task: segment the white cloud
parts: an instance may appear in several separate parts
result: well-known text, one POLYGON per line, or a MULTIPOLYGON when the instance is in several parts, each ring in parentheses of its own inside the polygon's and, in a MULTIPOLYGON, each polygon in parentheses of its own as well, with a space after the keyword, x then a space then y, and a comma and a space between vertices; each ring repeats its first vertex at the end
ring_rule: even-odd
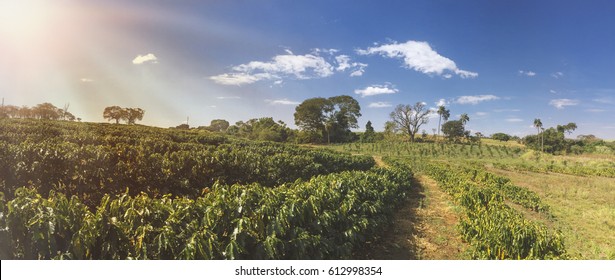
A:
POLYGON ((393 105, 388 102, 373 102, 368 105, 369 108, 382 108, 393 107, 391 106, 393 105))
POLYGON ((478 73, 468 71, 459 69, 454 61, 448 58, 442 56, 432 49, 430 45, 426 42, 420 42, 411 40, 404 43, 399 43, 395 42, 388 44, 372 47, 365 50, 357 50, 357 54, 364 55, 378 54, 390 58, 401 58, 404 62, 404 66, 410 69, 430 75, 440 75, 446 78, 450 78, 452 73, 464 78, 474 78, 478 76, 478 73))
POLYGON ((507 118, 506 121, 509 122, 522 122, 525 120, 518 118, 507 118))
POLYGON ((322 57, 314 54, 295 55, 287 49, 286 54, 274 56, 271 61, 264 62, 260 61, 252 61, 248 63, 232 67, 233 72, 218 75, 210 77, 214 82, 225 85, 236 85, 249 84, 263 80, 280 80, 285 77, 289 77, 299 79, 307 79, 328 77, 334 74, 334 67, 322 57))
POLYGON ((479 103, 484 101, 488 101, 500 99, 500 98, 494 95, 478 95, 474 96, 463 96, 459 97, 456 101, 456 103, 463 104, 471 104, 475 105, 479 103))
POLYGON ((226 73, 219 75, 210 77, 210 79, 219 84, 226 85, 237 85, 237 86, 245 84, 251 84, 258 81, 263 80, 269 80, 274 79, 279 77, 266 73, 253 74, 245 73, 226 73))
POLYGON ((558 109, 562 109, 566 106, 572 106, 580 104, 578 100, 566 99, 554 99, 549 102, 549 105, 551 105, 557 108, 558 109))
POLYGON ((595 109, 588 109, 585 111, 589 112, 596 113, 606 112, 608 110, 602 109, 597 109, 593 108, 595 109))
POLYGON ((369 86, 363 89, 358 89, 354 91, 354 93, 362 96, 362 97, 378 95, 385 94, 394 94, 398 92, 398 90, 394 88, 394 86, 388 83, 384 85, 375 85, 369 86))
POLYGON ((478 116, 485 116, 489 114, 486 112, 476 112, 475 114, 478 116))
POLYGON ((556 79, 558 79, 564 76, 565 75, 561 72, 554 72, 556 73, 552 73, 551 76, 556 79))
POLYGON ((552 94, 557 94, 557 91, 553 90, 548 91, 552 94))
POLYGON ((241 99, 241 97, 237 96, 220 96, 218 97, 215 98, 222 100, 229 99, 241 99))
POLYGON ((369 65, 364 63, 352 62, 351 64, 351 58, 347 55, 339 55, 335 57, 337 64, 336 70, 341 72, 349 69, 352 71, 350 75, 351 77, 362 76, 365 71, 365 68, 369 65))
POLYGON ((145 55, 139 55, 135 58, 133 59, 132 63, 137 65, 142 64, 147 62, 152 63, 158 63, 158 59, 154 54, 150 53, 149 53, 145 55))
POLYGON ((80 81, 84 83, 90 83, 94 82, 94 80, 89 78, 81 78, 80 81))
POLYGON ((439 99, 436 103, 435 101, 436 106, 448 106, 448 102, 444 99, 439 99))
POLYGON ((532 77, 536 75, 536 73, 532 71, 526 71, 520 70, 518 71, 520 75, 524 75, 530 77, 532 77))
POLYGON ((301 103, 299 102, 289 100, 286 98, 282 99, 274 100, 266 100, 264 101, 272 105, 297 105, 301 103))

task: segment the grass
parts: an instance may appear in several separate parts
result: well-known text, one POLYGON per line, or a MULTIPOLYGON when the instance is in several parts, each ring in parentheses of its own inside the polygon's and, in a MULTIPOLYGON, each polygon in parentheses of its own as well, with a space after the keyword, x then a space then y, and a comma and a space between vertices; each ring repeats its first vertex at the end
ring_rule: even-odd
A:
POLYGON ((567 249, 571 257, 581 259, 615 259, 615 178, 585 177, 557 174, 546 174, 530 172, 517 172, 500 170, 491 168, 490 171, 509 178, 517 185, 528 188, 541 196, 542 200, 551 206, 551 212, 556 218, 554 224, 561 229, 564 235, 567 249))

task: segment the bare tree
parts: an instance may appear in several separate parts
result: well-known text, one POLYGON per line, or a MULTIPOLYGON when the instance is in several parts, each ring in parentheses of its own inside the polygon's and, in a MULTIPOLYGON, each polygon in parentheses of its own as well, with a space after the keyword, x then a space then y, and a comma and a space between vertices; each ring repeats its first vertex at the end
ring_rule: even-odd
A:
POLYGON ((408 134, 411 138, 411 142, 414 142, 415 136, 419 130, 420 126, 427 123, 429 119, 428 115, 433 112, 425 107, 426 104, 422 102, 418 102, 414 105, 397 105, 393 112, 390 113, 391 120, 395 123, 396 127, 404 133, 408 134))

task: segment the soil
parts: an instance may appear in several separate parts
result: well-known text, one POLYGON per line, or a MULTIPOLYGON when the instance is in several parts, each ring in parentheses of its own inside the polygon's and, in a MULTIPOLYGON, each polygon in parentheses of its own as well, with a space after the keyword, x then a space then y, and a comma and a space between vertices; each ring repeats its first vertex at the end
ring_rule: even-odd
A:
POLYGON ((360 258, 371 259, 400 260, 448 260, 461 259, 467 245, 461 239, 456 229, 460 216, 454 207, 448 195, 440 190, 436 182, 426 176, 417 176, 412 185, 414 186, 401 209, 399 209, 394 218, 394 222, 381 239, 369 245, 369 250, 360 258))

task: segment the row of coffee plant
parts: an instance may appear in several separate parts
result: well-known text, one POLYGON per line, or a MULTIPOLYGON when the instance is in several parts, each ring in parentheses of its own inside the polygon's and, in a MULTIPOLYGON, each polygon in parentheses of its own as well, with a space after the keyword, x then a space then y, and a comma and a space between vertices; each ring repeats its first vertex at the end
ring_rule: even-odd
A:
POLYGON ((113 196, 105 195, 95 210, 91 210, 76 197, 53 192, 45 198, 31 188, 19 188, 11 201, 0 196, 0 259, 349 259, 369 241, 382 234, 391 221, 395 208, 404 200, 412 175, 406 170, 391 168, 366 171, 350 171, 314 177, 308 181, 298 181, 271 188, 255 184, 215 185, 206 193, 194 199, 165 196, 156 199, 146 194, 113 196))
POLYGON ((544 225, 526 218, 519 212, 507 204, 507 200, 519 204, 536 211, 548 212, 548 207, 542 203, 537 195, 529 190, 513 186, 508 179, 480 170, 455 166, 442 162, 417 163, 413 162, 412 166, 436 180, 441 189, 453 197, 454 202, 463 208, 464 218, 460 221, 459 228, 463 239, 471 245, 469 253, 472 258, 479 259, 555 259, 566 258, 566 252, 561 234, 557 231, 550 230, 544 225))
POLYGON ((65 122, 45 122, 30 120, 0 120, 0 190, 11 199, 16 189, 23 186, 34 186, 39 194, 47 195, 51 190, 69 195, 78 195, 83 202, 92 207, 96 205, 105 194, 122 194, 128 187, 132 196, 144 192, 156 197, 165 194, 172 194, 178 196, 196 197, 206 188, 217 182, 228 185, 238 183, 243 184, 256 183, 271 187, 299 179, 306 180, 313 176, 351 170, 367 170, 374 166, 374 160, 368 156, 358 157, 327 150, 315 150, 291 145, 268 142, 252 142, 230 139, 204 132, 191 132, 147 127, 65 122))

